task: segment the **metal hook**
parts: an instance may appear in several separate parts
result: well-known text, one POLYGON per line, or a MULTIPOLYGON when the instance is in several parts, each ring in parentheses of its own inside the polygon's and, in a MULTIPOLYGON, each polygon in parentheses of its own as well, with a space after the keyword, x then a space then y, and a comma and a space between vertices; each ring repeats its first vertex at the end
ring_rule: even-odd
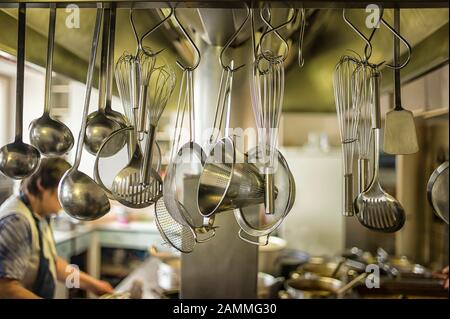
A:
POLYGON ((157 29, 162 25, 168 20, 171 18, 174 12, 174 10, 171 6, 170 8, 170 12, 165 18, 155 25, 152 29, 148 31, 141 37, 140 42, 142 46, 142 44, 143 40, 157 29))
POLYGON ((143 40, 157 29, 167 21, 172 16, 174 12, 174 8, 171 8, 171 11, 169 15, 159 22, 152 28, 139 38, 134 21, 134 15, 133 17, 134 10, 133 6, 130 10, 130 15, 129 17, 133 32, 137 45, 137 49, 138 51, 142 51, 152 56, 155 56, 165 50, 164 48, 154 53, 147 52, 150 50, 145 49, 142 45, 143 40))
POLYGON ((225 70, 229 70, 233 72, 236 71, 246 65, 244 64, 243 64, 235 68, 230 67, 230 65, 225 65, 223 62, 223 58, 224 52, 228 49, 232 42, 236 39, 238 35, 241 31, 248 20, 250 15, 250 9, 247 3, 244 3, 247 11, 247 13, 246 17, 238 29, 228 41, 225 45, 221 51, 219 58, 220 63, 225 70))
MULTIPOLYGON (((263 11, 260 13, 262 20, 266 23, 269 28, 263 33, 261 37, 259 46, 262 48, 263 46, 263 42, 265 38, 269 33, 274 32, 282 41, 285 47, 286 48, 285 53, 281 61, 284 62, 287 58, 289 50, 289 46, 285 39, 278 33, 278 31, 293 21, 296 17, 299 11, 294 9, 294 14, 293 12, 292 17, 285 22, 276 27, 274 27, 270 24, 270 20, 267 20, 264 16, 263 11)), ((269 61, 273 61, 275 57, 270 57, 266 56, 264 50, 261 49, 261 53, 264 58, 269 61)), ((270 9, 268 9, 269 15, 270 13, 270 9)))
MULTIPOLYGON (((374 27, 371 34, 369 38, 366 37, 352 22, 348 20, 345 14, 345 8, 343 8, 342 15, 345 22, 361 37, 366 44, 365 48, 364 49, 364 57, 365 61, 368 61, 372 55, 373 49, 371 42, 372 39, 377 29, 377 28, 374 27), (370 49, 369 51, 367 50, 370 49)), ((381 11, 380 20, 382 20, 382 17, 383 11, 381 11)), ((377 25, 381 22, 379 21, 378 21, 377 25)))
POLYGON ((404 68, 409 62, 411 57, 412 51, 412 49, 410 45, 406 39, 404 38, 393 28, 382 18, 381 17, 381 22, 387 27, 392 34, 406 46, 408 52, 408 56, 407 58, 402 64, 398 65, 385 64, 387 68, 388 67, 392 69, 396 69, 399 70, 404 68))
POLYGON ((188 70, 192 71, 196 69, 200 63, 201 59, 201 55, 200 51, 185 29, 180 22, 176 14, 176 8, 174 8, 173 11, 173 15, 184 35, 188 40, 191 45, 194 49, 196 53, 197 57, 197 61, 195 62, 193 66, 189 67, 184 66, 181 62, 177 60, 176 62, 178 66, 184 70, 188 70))
POLYGON ((300 9, 300 16, 301 16, 299 37, 298 52, 298 64, 301 69, 304 65, 305 61, 303 55, 303 46, 304 34, 306 26, 306 12, 304 8, 300 9))

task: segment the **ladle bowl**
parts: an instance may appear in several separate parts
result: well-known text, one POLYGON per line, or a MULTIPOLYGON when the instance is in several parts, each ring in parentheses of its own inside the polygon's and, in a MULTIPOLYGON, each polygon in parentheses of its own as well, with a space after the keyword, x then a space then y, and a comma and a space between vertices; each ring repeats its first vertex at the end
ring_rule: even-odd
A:
MULTIPOLYGON (((105 140, 107 138, 113 133, 119 129, 124 128, 118 122, 110 118, 105 112, 99 111, 95 111, 89 115, 87 125, 85 139, 85 147, 88 152, 94 155, 96 155, 100 147, 105 140)), ((108 148, 102 150, 102 156, 106 157, 114 155, 122 149, 126 142, 125 138, 122 140, 118 139, 116 143, 109 143, 108 148)))
POLYGON ((40 159, 40 154, 38 150, 34 147, 30 145, 24 143, 20 140, 11 143, 4 146, 0 149, 0 171, 7 176, 14 179, 22 179, 34 173, 37 169, 39 165, 40 159))
POLYGON ((57 120, 52 119, 48 114, 42 114, 44 115, 30 123, 29 132, 30 143, 37 148, 40 153, 49 156, 59 156, 68 153, 72 148, 74 144, 74 138, 72 133, 68 127, 63 123, 57 120))
POLYGON ((75 169, 70 169, 63 177, 58 188, 58 194, 61 205, 67 214, 79 220, 88 221, 98 219, 110 211, 110 203, 102 188, 97 184, 87 175, 75 169))

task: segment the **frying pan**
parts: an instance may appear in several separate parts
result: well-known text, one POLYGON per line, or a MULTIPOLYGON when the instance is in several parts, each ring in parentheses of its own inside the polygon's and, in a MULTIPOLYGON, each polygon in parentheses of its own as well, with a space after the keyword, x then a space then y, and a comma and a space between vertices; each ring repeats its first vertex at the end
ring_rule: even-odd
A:
POLYGON ((428 200, 433 209, 437 216, 443 220, 448 226, 449 222, 448 216, 449 204, 449 174, 448 170, 449 166, 449 162, 445 161, 433 172, 428 182, 427 189, 427 194, 428 200))

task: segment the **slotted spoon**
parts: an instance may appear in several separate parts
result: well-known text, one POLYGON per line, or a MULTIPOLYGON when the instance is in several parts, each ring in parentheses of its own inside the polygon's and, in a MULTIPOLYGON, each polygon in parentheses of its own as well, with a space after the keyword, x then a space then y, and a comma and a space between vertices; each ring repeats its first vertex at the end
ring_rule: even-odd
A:
POLYGON ((374 159, 374 170, 372 182, 368 187, 366 191, 362 192, 357 198, 355 202, 355 209, 359 222, 365 227, 375 231, 388 233, 395 232, 402 228, 405 222, 405 213, 403 208, 399 202, 392 196, 385 192, 381 186, 379 180, 379 139, 381 122, 380 105, 380 79, 381 75, 377 69, 372 76, 374 92, 374 114, 372 118, 372 124, 375 150, 374 159))

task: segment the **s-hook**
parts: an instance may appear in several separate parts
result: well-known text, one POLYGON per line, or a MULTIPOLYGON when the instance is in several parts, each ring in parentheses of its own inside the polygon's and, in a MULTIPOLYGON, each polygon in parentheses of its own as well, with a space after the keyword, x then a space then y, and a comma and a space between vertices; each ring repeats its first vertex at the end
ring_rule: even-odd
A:
POLYGON ((347 9, 343 8, 342 15, 344 20, 358 35, 366 44, 364 50, 364 59, 367 63, 368 62, 371 56, 373 51, 373 47, 372 46, 371 41, 379 25, 380 21, 382 21, 383 11, 384 13, 383 9, 381 9, 379 21, 374 26, 369 38, 368 38, 347 18, 345 13, 347 9))
POLYGON ((201 54, 198 48, 194 42, 185 29, 180 22, 176 14, 176 8, 174 8, 173 11, 173 15, 184 35, 188 40, 190 44, 194 49, 195 52, 197 56, 197 60, 195 62, 193 66, 185 67, 181 62, 177 60, 176 62, 178 66, 184 70, 187 70, 192 71, 196 69, 200 63, 201 59, 201 54))
MULTIPOLYGON (((298 12, 295 8, 292 15, 292 17, 285 22, 275 27, 274 28, 271 24, 269 19, 268 21, 265 16, 264 18, 263 10, 260 11, 260 15, 262 19, 266 24, 269 28, 262 34, 259 45, 261 49, 261 55, 268 61, 272 61, 279 58, 279 56, 271 57, 267 56, 263 49, 263 43, 267 35, 273 32, 275 32, 277 35, 282 41, 282 43, 285 47, 284 55, 282 57, 281 62, 284 62, 287 58, 289 50, 289 46, 285 39, 279 35, 278 31, 293 21, 296 17, 298 13, 298 12)), ((269 11, 269 15, 270 13, 270 9, 268 9, 269 11)))
POLYGON ((162 49, 155 53, 147 52, 148 50, 145 49, 142 45, 144 39, 156 30, 168 20, 170 19, 174 12, 174 8, 170 7, 171 10, 169 14, 152 28, 149 31, 145 32, 140 38, 138 35, 134 21, 133 12, 134 14, 134 8, 130 8, 130 15, 129 17, 134 36, 137 44, 137 51, 141 51, 149 55, 155 56, 165 50, 163 49, 162 49))
POLYGON ((250 16, 250 9, 247 3, 244 3, 247 11, 247 14, 244 20, 240 26, 237 30, 227 42, 222 49, 220 54, 219 57, 219 61, 224 70, 228 71, 228 70, 233 72, 236 71, 246 65, 244 64, 243 64, 237 67, 233 68, 233 66, 227 65, 224 64, 223 59, 224 53, 230 46, 244 27, 250 16))

